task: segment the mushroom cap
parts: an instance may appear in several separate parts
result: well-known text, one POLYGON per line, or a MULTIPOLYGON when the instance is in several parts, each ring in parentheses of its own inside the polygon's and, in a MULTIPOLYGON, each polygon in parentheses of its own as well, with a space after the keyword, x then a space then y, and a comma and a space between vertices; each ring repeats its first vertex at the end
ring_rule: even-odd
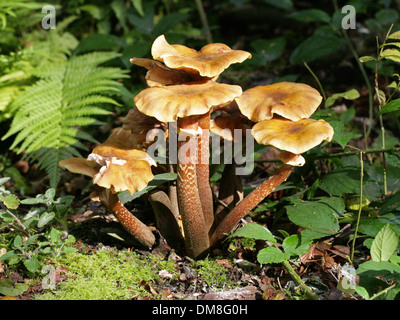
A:
POLYGON ((202 82, 193 82, 181 85, 163 86, 158 86, 145 89, 135 96, 134 101, 139 111, 147 115, 155 118, 162 122, 168 122, 175 121, 179 118, 183 118, 193 115, 199 115, 207 113, 213 107, 228 103, 242 94, 242 90, 240 86, 217 83, 211 80, 207 80, 202 82))
POLYGON ((295 122, 287 119, 273 119, 261 121, 254 125, 252 129, 252 133, 256 141, 261 144, 270 145, 282 150, 288 151, 295 154, 300 154, 307 151, 320 144, 323 140, 330 141, 334 134, 334 130, 328 123, 323 120, 303 119, 295 122))
POLYGON ((222 115, 216 117, 210 121, 210 131, 216 134, 229 141, 235 141, 235 130, 240 131, 240 137, 244 137, 246 133, 246 129, 250 129, 245 125, 245 121, 243 121, 243 116, 233 115, 234 116, 228 115, 222 115))
POLYGON ((154 60, 143 58, 131 58, 130 61, 132 63, 145 68, 148 70, 146 77, 147 83, 150 87, 158 85, 163 85, 180 84, 188 82, 193 81, 191 75, 182 70, 172 69, 166 66, 160 62, 154 60))
POLYGON ((301 119, 310 117, 315 111, 322 101, 322 97, 317 90, 305 84, 301 83, 283 82, 264 86, 259 86, 246 90, 236 101, 242 113, 251 120, 255 122, 272 119, 273 115, 276 114, 293 121, 297 121, 301 119))
POLYGON ((73 173, 82 174, 93 178, 98 172, 96 169, 89 166, 88 165, 85 158, 70 158, 62 160, 59 162, 59 166, 65 168, 69 171, 73 173))
POLYGON ((128 130, 120 129, 113 132, 106 142, 97 146, 87 158, 87 164, 91 167, 100 167, 93 179, 93 183, 105 188, 110 189, 114 192, 118 192, 128 190, 132 195, 135 191, 144 189, 147 185, 154 177, 151 171, 151 165, 156 165, 153 159, 145 151, 129 148, 128 140, 130 133, 128 130))
POLYGON ((164 35, 160 35, 153 43, 151 51, 153 59, 163 62, 169 67, 175 69, 181 69, 193 73, 197 73, 204 77, 212 78, 220 74, 232 64, 242 62, 248 58, 251 58, 251 54, 248 52, 240 50, 234 50, 222 43, 213 43, 202 47, 200 52, 182 45, 170 45, 166 40, 164 35))
POLYGON ((280 153, 278 156, 279 159, 286 164, 294 166, 302 166, 305 164, 305 160, 304 157, 299 154, 294 154, 290 152, 285 152, 287 151, 280 153))

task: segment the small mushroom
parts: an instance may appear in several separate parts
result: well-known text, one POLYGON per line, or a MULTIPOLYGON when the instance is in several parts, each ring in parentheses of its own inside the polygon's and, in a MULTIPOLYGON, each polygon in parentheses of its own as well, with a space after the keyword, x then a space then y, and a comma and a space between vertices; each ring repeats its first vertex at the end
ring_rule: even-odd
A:
POLYGON ((283 82, 264 86, 258 86, 244 91, 242 95, 235 99, 242 113, 250 119, 255 122, 272 119, 275 114, 294 121, 310 117, 318 107, 322 101, 322 97, 317 90, 305 84, 300 83, 283 82))
POLYGON ((251 54, 248 52, 240 50, 234 50, 222 43, 213 43, 202 47, 200 51, 178 44, 170 45, 166 40, 164 35, 160 35, 154 42, 151 51, 153 59, 160 61, 170 68, 184 70, 190 73, 196 73, 203 77, 213 78, 219 75, 233 63, 240 63, 249 58, 251 58, 251 54))
POLYGON ((194 115, 202 115, 208 113, 212 107, 228 103, 241 94, 242 90, 240 86, 217 83, 211 80, 206 81, 186 83, 188 84, 165 86, 158 86, 145 89, 135 96, 134 101, 139 111, 149 116, 154 117, 163 122, 168 122, 175 121, 179 118, 183 118, 194 115))
POLYGON ((281 118, 279 119, 274 119, 261 121, 254 125, 252 129, 252 133, 256 141, 261 144, 268 145, 272 145, 277 148, 283 150, 296 154, 300 154, 305 152, 320 144, 323 141, 331 141, 334 134, 333 128, 328 123, 323 120, 305 119, 294 121, 281 118))
POLYGON ((141 150, 132 149, 127 146, 129 139, 131 133, 127 130, 121 128, 110 135, 106 142, 97 146, 87 158, 88 165, 92 167, 99 167, 98 173, 94 176, 93 181, 96 184, 107 189, 111 189, 114 193, 127 190, 132 194, 136 191, 144 189, 147 185, 154 177, 151 171, 151 166, 156 164, 152 158, 145 152, 141 150))

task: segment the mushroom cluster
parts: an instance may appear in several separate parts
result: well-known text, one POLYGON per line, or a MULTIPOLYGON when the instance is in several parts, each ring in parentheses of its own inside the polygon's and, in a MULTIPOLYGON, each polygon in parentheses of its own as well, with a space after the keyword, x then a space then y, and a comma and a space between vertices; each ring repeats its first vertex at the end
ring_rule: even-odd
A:
MULTIPOLYGON (((59 165, 73 172, 91 176, 97 189, 96 194, 100 200, 135 238, 148 247, 154 244, 155 238, 150 229, 129 212, 118 199, 118 192, 128 190, 131 194, 146 187, 153 177, 152 169, 157 163, 144 151, 152 142, 148 140, 147 132, 155 127, 165 131, 169 122, 176 122, 178 135, 178 164, 172 168, 177 174, 176 186, 171 185, 168 195, 161 189, 149 197, 156 216, 160 218, 157 225, 161 233, 165 229, 171 239, 184 239, 187 255, 197 257, 206 252, 236 226, 241 219, 290 175, 295 166, 303 165, 305 161, 301 154, 324 141, 331 141, 334 131, 325 121, 309 119, 321 102, 322 98, 318 91, 305 84, 287 82, 252 88, 243 92, 241 86, 217 83, 218 76, 231 65, 251 58, 251 54, 245 51, 232 49, 223 43, 208 44, 198 51, 182 45, 170 45, 162 34, 154 41, 151 51, 153 59, 131 58, 130 62, 148 69, 145 77, 148 87, 134 97, 135 106, 123 120, 123 127, 115 129, 105 143, 96 147, 86 159, 74 158, 61 161, 59 165), (245 131, 246 125, 252 127, 251 132, 258 143, 271 145, 283 151, 279 157, 284 163, 279 170, 245 198, 233 200, 228 210, 216 210, 219 203, 211 188, 209 166, 209 149, 210 129, 225 138, 233 141, 233 129, 245 131), (220 115, 212 119, 215 110, 220 115), (171 230, 180 235, 171 235, 171 230), (232 134, 226 134, 226 127, 232 134), (171 227, 162 226, 167 222, 171 227)), ((220 188, 220 194, 226 194, 227 187, 233 189, 236 184, 226 184, 220 188)), ((237 182, 239 177, 233 177, 237 182)))

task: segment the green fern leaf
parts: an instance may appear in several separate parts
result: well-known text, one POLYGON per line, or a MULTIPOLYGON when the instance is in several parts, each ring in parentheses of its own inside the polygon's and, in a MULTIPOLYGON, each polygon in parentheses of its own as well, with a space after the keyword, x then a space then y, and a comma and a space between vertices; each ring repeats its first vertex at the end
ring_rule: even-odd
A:
POLYGON ((85 126, 99 124, 97 117, 106 115, 111 113, 105 107, 111 105, 119 106, 120 104, 110 96, 117 94, 121 85, 115 80, 127 77, 126 72, 118 68, 102 66, 98 66, 119 56, 116 52, 96 52, 78 56, 73 56, 68 61, 48 64, 32 72, 39 80, 19 94, 9 107, 15 114, 10 129, 2 138, 3 140, 15 135, 11 148, 19 153, 24 152, 34 161, 38 161, 40 168, 46 170, 52 187, 56 187, 60 178, 60 170, 58 162, 66 158, 79 154, 76 148, 86 150, 85 146, 78 140, 82 139, 91 142, 97 142, 91 135, 80 128, 85 126))

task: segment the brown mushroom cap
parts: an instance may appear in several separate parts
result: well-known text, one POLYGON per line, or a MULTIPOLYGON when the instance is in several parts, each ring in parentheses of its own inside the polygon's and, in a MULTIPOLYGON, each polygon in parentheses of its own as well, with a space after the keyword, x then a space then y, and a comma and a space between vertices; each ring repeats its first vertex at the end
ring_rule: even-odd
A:
POLYGON ((145 67, 148 71, 146 75, 147 84, 151 87, 157 85, 163 85, 180 84, 188 82, 193 81, 191 75, 181 70, 172 69, 157 61, 149 59, 141 58, 131 58, 130 62, 139 66, 145 67))
POLYGON ((219 75, 221 73, 232 64, 242 62, 248 58, 251 58, 251 54, 248 52, 240 50, 234 50, 222 43, 213 43, 202 47, 200 52, 182 45, 170 45, 166 40, 163 34, 154 41, 151 51, 153 59, 163 62, 169 67, 175 69, 182 69, 192 73, 194 72, 199 74, 204 77, 212 78, 219 75))
POLYGON ((59 166, 65 168, 69 171, 73 173, 82 174, 93 178, 98 172, 96 169, 89 166, 88 165, 85 158, 70 158, 62 160, 59 162, 59 166))
POLYGON ((240 86, 217 83, 211 80, 200 82, 194 82, 182 85, 175 85, 163 87, 153 87, 145 89, 135 96, 134 101, 139 111, 149 116, 157 118, 160 122, 168 122, 175 121, 179 118, 183 118, 193 115, 199 115, 207 113, 213 107, 228 103, 242 94, 242 90, 240 86))
POLYGON ((93 179, 93 183, 116 192, 128 190, 132 195, 135 191, 144 189, 147 185, 154 177, 151 171, 151 165, 156 165, 153 159, 145 151, 129 148, 128 140, 130 133, 128 130, 120 129, 113 132, 106 142, 96 147, 87 158, 87 164, 92 167, 101 167, 93 179))
POLYGON ((291 152, 295 154, 300 154, 307 151, 320 144, 323 140, 330 141, 334 134, 333 128, 328 123, 323 120, 303 119, 295 122, 287 119, 273 119, 261 121, 254 125, 252 129, 252 133, 256 141, 261 144, 267 145, 271 145, 279 149, 291 152))
POLYGON ((259 86, 246 90, 236 101, 242 113, 250 119, 255 122, 272 119, 273 115, 276 114, 293 121, 297 121, 311 116, 321 103, 322 97, 317 90, 305 84, 300 83, 283 82, 264 86, 259 86))
POLYGON ((230 116, 232 115, 222 115, 216 117, 210 121, 210 131, 220 136, 224 139, 231 141, 234 141, 235 135, 235 130, 240 130, 242 138, 246 133, 246 129, 249 129, 245 124, 243 120, 243 116, 236 115, 230 116))

